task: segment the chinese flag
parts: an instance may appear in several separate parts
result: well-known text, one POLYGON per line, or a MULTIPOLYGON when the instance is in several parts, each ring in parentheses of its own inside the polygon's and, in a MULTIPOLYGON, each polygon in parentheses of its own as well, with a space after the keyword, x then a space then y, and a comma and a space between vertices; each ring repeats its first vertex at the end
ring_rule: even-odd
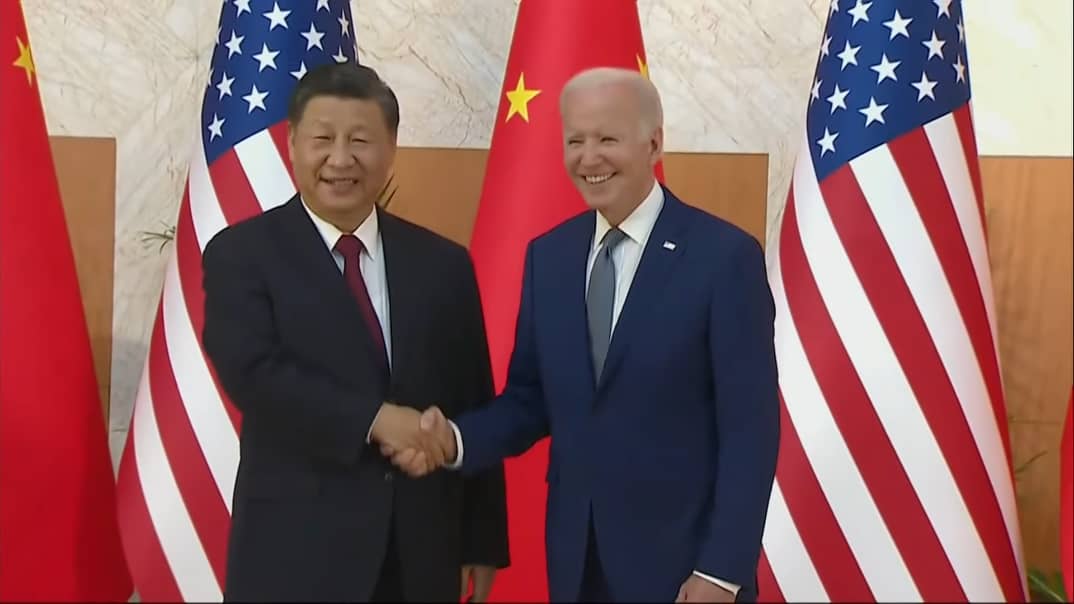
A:
POLYGON ((1068 599, 1074 598, 1074 428, 1072 416, 1074 412, 1074 392, 1072 392, 1062 438, 1061 452, 1060 541, 1061 564, 1066 592, 1068 599))
POLYGON ((19 1, 0 1, 0 600, 113 600, 127 601, 131 588, 118 537, 112 469, 74 260, 48 143, 37 78, 19 1))
MULTIPOLYGON (((471 246, 483 304, 497 391, 502 390, 513 345, 526 245, 530 240, 585 209, 585 204, 567 176, 564 165, 559 100, 560 91, 569 78, 585 68, 604 66, 627 68, 648 72, 635 0, 520 0, 509 56, 471 246)), ((490 598, 495 601, 548 601, 544 545, 547 451, 547 438, 521 457, 506 461, 511 567, 498 575, 490 598)))

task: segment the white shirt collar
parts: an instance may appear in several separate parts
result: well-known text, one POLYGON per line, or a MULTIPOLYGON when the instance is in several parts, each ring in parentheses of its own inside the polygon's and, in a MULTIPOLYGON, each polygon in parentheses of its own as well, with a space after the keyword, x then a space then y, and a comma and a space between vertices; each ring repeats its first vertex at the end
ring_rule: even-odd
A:
POLYGON ((375 207, 369 215, 353 233, 344 233, 335 226, 317 215, 309 207, 302 198, 302 205, 330 251, 334 248, 339 238, 345 234, 352 234, 360 240, 371 259, 375 260, 379 249, 377 245, 379 234, 379 224, 378 213, 375 207))
MULTIPOLYGON (((640 245, 644 244, 653 228, 662 208, 664 198, 662 189, 658 182, 654 182, 653 187, 642 202, 618 227, 628 238, 640 245)), ((595 233, 592 246, 595 251, 600 245, 605 235, 612 227, 604 216, 598 211, 596 215, 595 233)))

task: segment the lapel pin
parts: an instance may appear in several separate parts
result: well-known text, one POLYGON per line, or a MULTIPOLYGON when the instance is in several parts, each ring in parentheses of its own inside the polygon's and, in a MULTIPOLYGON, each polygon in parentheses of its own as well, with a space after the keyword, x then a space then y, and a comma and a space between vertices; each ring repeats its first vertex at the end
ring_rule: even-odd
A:
POLYGON ((671 251, 675 250, 677 246, 674 242, 670 241, 664 241, 663 244, 663 248, 667 250, 671 251))

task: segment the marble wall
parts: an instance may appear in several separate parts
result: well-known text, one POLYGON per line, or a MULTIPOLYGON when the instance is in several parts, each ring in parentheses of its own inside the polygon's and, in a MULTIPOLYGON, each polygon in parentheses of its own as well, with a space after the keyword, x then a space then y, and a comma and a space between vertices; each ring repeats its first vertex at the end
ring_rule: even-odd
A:
MULTIPOLYGON (((175 220, 216 30, 221 0, 22 0, 39 71, 48 126, 52 134, 115 137, 118 147, 115 303, 112 408, 113 450, 117 455, 122 445, 159 300, 165 257, 145 233, 166 229, 175 220)), ((828 0, 638 0, 652 79, 662 92, 667 120, 666 138, 669 151, 769 153, 769 225, 778 216, 789 181, 828 0)), ((401 145, 487 148, 517 8, 515 0, 352 0, 361 58, 377 68, 399 93, 402 109, 401 145)), ((1073 150, 1072 7, 1068 0, 966 0, 965 13, 980 151, 990 155, 1071 155, 1073 150)))

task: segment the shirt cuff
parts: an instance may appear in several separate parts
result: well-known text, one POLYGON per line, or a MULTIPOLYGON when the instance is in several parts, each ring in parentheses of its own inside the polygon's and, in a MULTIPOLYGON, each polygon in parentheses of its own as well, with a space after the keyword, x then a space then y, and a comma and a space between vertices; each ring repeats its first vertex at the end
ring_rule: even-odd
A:
POLYGON ((445 468, 453 470, 459 469, 462 465, 464 449, 460 430, 458 428, 455 422, 449 420, 449 424, 453 431, 455 439, 457 455, 453 462, 445 464, 445 468))
POLYGON ((374 425, 375 427, 376 420, 380 413, 383 409, 383 404, 378 410, 371 423, 367 433, 365 441, 367 445, 371 443, 371 436, 374 425))
POLYGON ((737 596, 740 589, 740 586, 718 579, 695 570, 694 574, 730 592, 734 595, 737 596))

